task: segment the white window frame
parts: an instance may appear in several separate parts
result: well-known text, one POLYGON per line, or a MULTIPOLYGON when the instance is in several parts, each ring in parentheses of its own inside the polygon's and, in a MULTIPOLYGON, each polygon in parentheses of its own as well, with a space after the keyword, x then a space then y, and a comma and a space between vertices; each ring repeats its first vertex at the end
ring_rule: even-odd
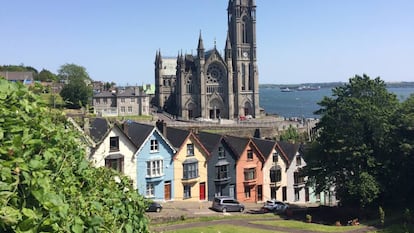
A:
POLYGON ((154 183, 147 183, 146 186, 146 197, 154 197, 155 195, 155 187, 154 183))
POLYGON ((163 170, 163 160, 161 159, 157 160, 153 160, 147 161, 147 177, 157 177, 162 176, 164 175, 163 170))
POLYGON ((158 140, 154 139, 151 139, 150 142, 150 151, 151 153, 158 152, 159 152, 159 145, 158 140))

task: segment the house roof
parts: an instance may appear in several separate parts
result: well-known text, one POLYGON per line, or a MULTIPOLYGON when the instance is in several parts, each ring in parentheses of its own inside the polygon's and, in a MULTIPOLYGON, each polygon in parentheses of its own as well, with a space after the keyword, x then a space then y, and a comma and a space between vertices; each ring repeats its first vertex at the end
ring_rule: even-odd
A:
POLYGON ((299 150, 300 146, 300 144, 296 144, 283 141, 278 141, 280 142, 277 142, 280 147, 282 151, 287 157, 289 161, 289 165, 299 150))
POLYGON ((177 128, 168 127, 167 129, 166 136, 168 140, 177 151, 182 147, 186 139, 192 137, 194 140, 200 147, 207 157, 210 156, 210 152, 208 151, 204 145, 200 140, 192 131, 179 129, 177 128))
POLYGON ((167 129, 166 136, 167 138, 174 147, 178 149, 179 148, 181 147, 184 142, 190 134, 190 131, 181 129, 168 127, 167 129))
POLYGON ((96 142, 96 143, 102 141, 105 136, 108 131, 109 131, 110 127, 110 126, 106 119, 102 118, 91 118, 90 121, 90 130, 89 130, 91 138, 96 142))
POLYGON ((218 146, 220 142, 223 137, 222 135, 210 133, 205 132, 201 132, 197 134, 197 135, 200 140, 209 153, 213 152, 214 149, 218 146))
POLYGON ((243 152, 247 146, 250 141, 250 138, 244 138, 232 136, 227 135, 225 136, 224 136, 226 141, 237 155, 237 157, 241 157, 240 156, 243 152))
POLYGON ((19 81, 21 82, 28 81, 32 82, 33 80, 33 73, 29 71, 19 72, 21 71, 0 71, 0 76, 2 76, 6 78, 6 80, 13 81, 19 81))
POLYGON ((123 124, 125 134, 128 136, 137 148, 140 148, 141 146, 146 140, 151 133, 155 130, 155 126, 148 125, 139 123, 132 121, 125 121, 123 124))
POLYGON ((271 140, 267 140, 255 138, 253 138, 254 143, 256 144, 258 148, 261 152, 266 160, 267 160, 268 156, 269 157, 276 145, 276 141, 271 140))

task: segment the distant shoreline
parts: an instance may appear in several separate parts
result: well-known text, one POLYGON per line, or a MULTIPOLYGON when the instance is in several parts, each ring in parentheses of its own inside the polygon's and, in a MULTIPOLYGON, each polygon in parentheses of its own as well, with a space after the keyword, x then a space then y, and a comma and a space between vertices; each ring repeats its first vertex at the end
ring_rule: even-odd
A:
MULTIPOLYGON (((348 83, 346 82, 331 82, 327 83, 311 83, 291 84, 259 84, 259 88, 283 88, 296 89, 302 86, 318 86, 321 88, 332 88, 346 84, 348 83)), ((392 88, 410 88, 414 87, 414 82, 385 82, 386 86, 392 88)))

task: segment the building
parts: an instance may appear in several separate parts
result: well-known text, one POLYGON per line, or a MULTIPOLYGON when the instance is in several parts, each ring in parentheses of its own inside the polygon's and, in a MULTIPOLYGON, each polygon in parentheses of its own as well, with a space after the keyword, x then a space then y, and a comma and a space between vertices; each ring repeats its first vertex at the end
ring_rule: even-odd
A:
POLYGON ((150 125, 142 124, 131 121, 127 121, 123 123, 124 132, 128 135, 131 140, 137 147, 134 158, 136 165, 136 186, 139 193, 147 198, 157 200, 170 200, 174 199, 174 191, 174 182, 172 182, 174 178, 174 170, 173 157, 176 151, 154 125, 150 125))
POLYGON ((155 104, 166 111, 182 119, 187 120, 195 118, 212 119, 235 119, 244 116, 260 117, 259 102, 259 90, 256 48, 256 5, 255 0, 229 0, 228 7, 228 31, 224 53, 224 57, 220 54, 215 45, 213 49, 205 50, 201 32, 199 37, 197 50, 197 54, 180 54, 175 58, 161 56, 161 51, 157 51, 155 59, 155 104))
POLYGON ((141 88, 137 87, 130 87, 123 89, 119 89, 116 91, 106 91, 97 93, 93 96, 93 100, 94 114, 101 116, 129 116, 146 115, 150 115, 150 100, 149 96, 145 94, 141 88))
POLYGON ((33 72, 29 71, 19 72, 21 71, 0 71, 0 77, 4 77, 5 79, 10 81, 13 82, 19 82, 25 85, 30 85, 34 83, 33 72))

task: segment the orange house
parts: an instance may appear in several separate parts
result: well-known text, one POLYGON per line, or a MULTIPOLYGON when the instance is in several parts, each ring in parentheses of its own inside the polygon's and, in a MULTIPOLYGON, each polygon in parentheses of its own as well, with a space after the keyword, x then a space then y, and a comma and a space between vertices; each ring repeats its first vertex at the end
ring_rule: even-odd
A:
POLYGON ((263 166, 265 162, 264 157, 251 138, 243 138, 231 136, 225 136, 225 139, 232 148, 236 153, 238 158, 236 165, 236 196, 235 194, 236 199, 242 202, 259 202, 263 201, 263 166))

